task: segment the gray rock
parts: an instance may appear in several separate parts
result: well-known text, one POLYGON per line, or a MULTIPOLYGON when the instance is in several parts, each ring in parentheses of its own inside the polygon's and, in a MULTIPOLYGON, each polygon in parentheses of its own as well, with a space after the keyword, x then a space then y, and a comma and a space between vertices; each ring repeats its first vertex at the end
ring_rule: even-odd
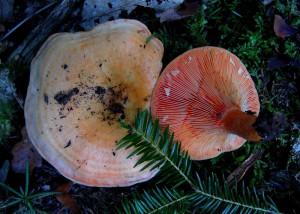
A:
POLYGON ((292 143, 292 152, 291 150, 292 159, 298 162, 298 165, 300 165, 300 138, 295 138, 292 143))

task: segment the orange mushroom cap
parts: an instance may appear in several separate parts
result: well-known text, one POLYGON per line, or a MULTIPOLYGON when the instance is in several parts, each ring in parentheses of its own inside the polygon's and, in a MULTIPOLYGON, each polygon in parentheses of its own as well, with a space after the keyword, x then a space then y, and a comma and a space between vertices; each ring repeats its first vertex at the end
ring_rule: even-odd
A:
POLYGON ((138 109, 149 108, 151 93, 157 79, 162 66, 163 47, 161 42, 154 37, 146 44, 147 38, 152 35, 145 25, 135 20, 124 20, 120 19, 102 24, 87 32, 69 33, 60 33, 51 36, 40 49, 31 65, 30 81, 25 104, 25 117, 28 134, 32 142, 44 159, 54 166, 62 175, 74 181, 85 185, 106 187, 115 186, 126 186, 148 180, 156 174, 157 170, 149 171, 150 170, 139 171, 143 166, 133 167, 140 157, 138 156, 127 159, 132 150, 121 150, 115 151, 115 143, 127 134, 125 129, 121 128, 115 120, 121 120, 129 124, 133 124, 135 115, 138 109))
POLYGON ((181 141, 183 149, 188 151, 192 159, 199 160, 211 158, 216 156, 223 152, 235 150, 244 144, 247 139, 256 141, 261 139, 252 126, 256 119, 259 112, 260 105, 257 92, 253 82, 247 70, 240 60, 235 55, 224 49, 216 47, 201 47, 186 52, 174 59, 163 71, 156 84, 152 94, 151 109, 151 113, 154 118, 159 118, 163 127, 169 125, 170 131, 174 132, 176 140, 181 141))

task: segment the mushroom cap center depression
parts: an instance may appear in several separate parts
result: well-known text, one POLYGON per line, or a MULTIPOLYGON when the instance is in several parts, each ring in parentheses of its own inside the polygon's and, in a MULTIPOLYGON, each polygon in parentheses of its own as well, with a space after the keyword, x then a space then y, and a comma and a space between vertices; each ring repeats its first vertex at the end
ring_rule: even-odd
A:
MULTIPOLYGON (((44 95, 50 103, 56 103, 49 108, 47 102, 44 103, 45 108, 41 108, 51 119, 52 123, 48 124, 50 129, 55 129, 60 132, 68 131, 72 131, 73 128, 77 129, 75 138, 85 138, 89 143, 114 142, 122 137, 126 132, 115 121, 119 119, 132 122, 136 111, 145 107, 149 99, 149 88, 151 84, 142 87, 137 83, 146 82, 143 79, 147 76, 140 73, 140 75, 133 74, 136 70, 143 71, 145 66, 135 62, 140 57, 138 53, 132 53, 128 47, 115 47, 111 44, 110 51, 105 54, 98 50, 99 46, 96 46, 86 40, 81 42, 80 46, 71 43, 67 50, 62 48, 56 47, 55 54, 59 55, 54 58, 55 62, 51 62, 51 58, 47 61, 48 71, 44 74, 49 85, 45 85, 44 95), (124 61, 120 55, 120 50, 125 55, 132 55, 124 61), (72 130, 67 130, 69 126, 72 130), (75 55, 70 53, 79 53, 75 55), (56 87, 51 87, 51 84, 56 87)), ((101 46, 101 50, 108 50, 109 40, 101 46)), ((109 38, 113 41, 113 35, 109 38)), ((124 46, 128 45, 124 40, 124 46)))

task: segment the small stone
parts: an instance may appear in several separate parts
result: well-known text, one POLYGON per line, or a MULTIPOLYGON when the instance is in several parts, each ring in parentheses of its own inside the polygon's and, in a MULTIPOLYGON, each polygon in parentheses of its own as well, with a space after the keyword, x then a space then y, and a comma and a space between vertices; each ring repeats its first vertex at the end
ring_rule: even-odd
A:
POLYGON ((291 156, 292 154, 292 159, 296 161, 298 161, 300 167, 300 138, 295 138, 292 143, 293 143, 292 147, 291 156))

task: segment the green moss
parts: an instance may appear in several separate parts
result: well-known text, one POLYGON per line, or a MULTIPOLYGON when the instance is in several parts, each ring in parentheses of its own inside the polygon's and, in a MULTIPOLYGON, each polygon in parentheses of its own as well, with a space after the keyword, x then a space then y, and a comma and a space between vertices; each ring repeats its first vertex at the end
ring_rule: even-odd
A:
POLYGON ((294 39, 289 39, 285 42, 284 43, 284 54, 290 58, 295 58, 296 56, 296 54, 298 50, 298 46, 296 42, 297 41, 292 40, 294 39))
POLYGON ((5 142, 10 133, 15 130, 13 123, 14 118, 15 120, 16 115, 16 111, 15 106, 13 101, 9 101, 9 100, 6 101, 0 100, 0 145, 4 142, 5 142))
POLYGON ((207 23, 204 10, 204 5, 202 5, 198 12, 189 20, 187 24, 188 24, 189 27, 188 28, 190 32, 190 34, 192 38, 195 42, 194 42, 196 46, 202 46, 206 44, 206 41, 207 31, 205 31, 205 26, 207 23))
POLYGON ((268 170, 268 164, 265 162, 261 160, 259 160, 254 164, 253 171, 254 175, 250 181, 250 185, 263 185, 265 182, 265 172, 267 168, 268 170))
POLYGON ((274 8, 280 13, 288 17, 294 18, 299 19, 299 18, 295 17, 300 15, 300 13, 297 8, 298 3, 297 0, 286 0, 282 1, 278 0, 275 0, 275 4, 274 8))
POLYGON ((29 65, 24 64, 21 60, 17 61, 13 60, 11 60, 8 65, 4 65, 5 69, 6 67, 9 73, 9 79, 12 81, 16 80, 20 78, 22 79, 26 75, 28 75, 29 67, 29 65))
POLYGON ((180 32, 179 33, 177 28, 179 28, 174 25, 170 24, 166 23, 168 24, 163 24, 161 28, 154 32, 154 36, 161 40, 164 46, 165 52, 164 59, 164 63, 165 65, 182 53, 192 48, 192 44, 189 42, 189 38, 187 34, 185 34, 181 33, 187 30, 184 25, 180 30, 180 32))

